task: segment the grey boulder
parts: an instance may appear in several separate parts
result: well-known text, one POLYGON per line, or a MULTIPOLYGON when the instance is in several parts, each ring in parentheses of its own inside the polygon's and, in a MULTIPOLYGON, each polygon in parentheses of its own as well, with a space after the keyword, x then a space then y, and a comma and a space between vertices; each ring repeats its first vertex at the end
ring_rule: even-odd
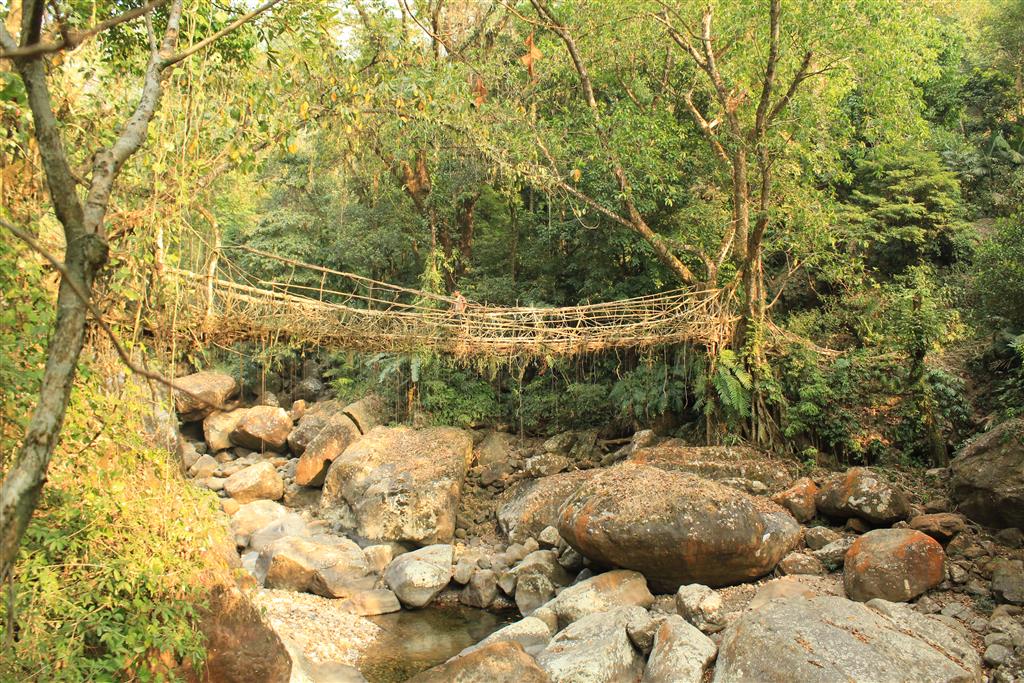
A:
POLYGON ((962 629, 945 619, 923 615, 905 606, 879 601, 862 604, 838 597, 822 596, 808 599, 796 598, 774 600, 742 616, 723 633, 713 683, 752 682, 771 682, 832 683, 836 681, 975 683, 981 676, 981 661, 962 629))
POLYGON ((537 662, 549 675, 554 683, 635 683, 643 676, 644 659, 634 647, 628 635, 627 628, 630 621, 646 614, 641 607, 621 607, 609 611, 590 614, 578 620, 557 634, 543 651, 537 655, 537 662))
POLYGON ((700 683, 707 669, 715 658, 718 649, 709 637, 677 615, 672 615, 662 621, 655 634, 654 642, 643 678, 643 683, 700 683))
POLYGON ((385 582, 404 606, 414 608, 424 607, 449 584, 452 574, 453 549, 451 545, 436 544, 403 554, 394 559, 383 573, 385 582))

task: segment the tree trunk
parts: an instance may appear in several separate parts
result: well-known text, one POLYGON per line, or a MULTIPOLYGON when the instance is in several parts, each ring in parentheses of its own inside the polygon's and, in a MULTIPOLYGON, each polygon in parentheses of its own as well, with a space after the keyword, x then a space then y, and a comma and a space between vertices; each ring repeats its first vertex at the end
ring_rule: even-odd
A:
MULTIPOLYGON (((85 334, 87 307, 67 279, 62 279, 59 289, 54 331, 48 345, 47 358, 38 401, 25 434, 22 446, 0 488, 0 576, 5 576, 15 559, 20 540, 39 501, 50 459, 62 429, 85 334)), ((78 248, 68 248, 65 264, 67 270, 87 296, 91 296, 93 280, 108 258, 106 241, 96 235, 80 235, 78 248)))

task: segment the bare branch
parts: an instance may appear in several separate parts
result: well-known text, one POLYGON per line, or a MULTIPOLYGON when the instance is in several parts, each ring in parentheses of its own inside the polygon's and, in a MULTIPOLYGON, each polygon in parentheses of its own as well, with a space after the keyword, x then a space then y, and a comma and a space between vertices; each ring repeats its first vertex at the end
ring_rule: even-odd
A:
POLYGON ((531 0, 531 3, 542 17, 550 23, 550 28, 561 38, 564 43, 580 79, 585 99, 589 107, 595 112, 595 116, 599 116, 597 104, 589 74, 578 51, 575 41, 566 28, 557 21, 547 6, 540 0, 531 0))
POLYGON ((74 276, 68 270, 64 264, 40 244, 26 231, 0 218, 0 224, 49 262, 61 275, 63 281, 67 282, 74 294, 89 311, 97 325, 112 344, 118 356, 130 371, 136 374, 159 383, 194 400, 207 407, 223 411, 224 405, 214 403, 176 384, 171 380, 159 373, 148 370, 135 363, 116 335, 104 319, 102 314, 74 276))
POLYGON ((148 127, 162 95, 162 80, 165 58, 174 48, 177 42, 179 26, 182 10, 182 0, 172 0, 166 27, 160 48, 151 52, 144 79, 142 91, 138 105, 124 125, 111 147, 94 154, 92 179, 84 205, 84 230, 100 235, 114 182, 125 161, 138 150, 146 139, 148 127))
POLYGON ((709 143, 717 157, 728 164, 730 161, 728 154, 720 142, 715 135, 713 125, 707 121, 697 108, 692 99, 692 91, 683 94, 683 99, 692 117, 695 121, 709 143))
POLYGON ((43 43, 39 42, 21 47, 7 45, 6 41, 0 41, 0 46, 4 46, 4 51, 0 53, 0 59, 21 59, 39 56, 45 54, 75 49, 91 38, 109 29, 148 14, 161 5, 165 4, 168 0, 152 0, 148 3, 101 22, 90 28, 82 31, 62 31, 62 38, 56 41, 43 43))
POLYGON ((813 72, 809 70, 813 59, 813 51, 807 51, 798 70, 786 92, 771 110, 767 117, 766 125, 774 121, 794 97, 801 84, 808 78, 825 72, 829 67, 813 72))
POLYGON ((755 116, 755 123, 752 133, 752 140, 760 140, 768 124, 766 118, 768 113, 773 90, 779 56, 780 21, 781 11, 781 0, 771 0, 770 11, 770 28, 769 51, 762 91, 755 116))
POLYGON ((284 0, 269 0, 257 8, 233 21, 224 28, 174 56, 164 59, 161 68, 165 69, 178 63, 210 45, 221 38, 253 20, 284 0))

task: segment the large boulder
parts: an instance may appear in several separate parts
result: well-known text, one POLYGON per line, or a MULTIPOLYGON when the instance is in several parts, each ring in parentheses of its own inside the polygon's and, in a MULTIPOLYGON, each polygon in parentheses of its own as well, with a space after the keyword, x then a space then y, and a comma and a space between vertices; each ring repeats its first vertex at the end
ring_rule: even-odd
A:
POLYGON ((879 475, 865 468, 852 468, 844 474, 836 476, 824 483, 817 495, 815 500, 818 511, 832 517, 845 518, 856 517, 877 525, 888 525, 907 518, 910 512, 910 506, 906 497, 900 489, 892 485, 879 475))
POLYGON ((508 490, 501 496, 496 515, 501 528, 512 543, 523 543, 527 538, 536 537, 548 526, 556 527, 561 506, 570 495, 595 474, 597 470, 578 470, 535 479, 521 481, 508 490))
POLYGON ((174 393, 175 408, 181 420, 185 422, 201 420, 220 407, 238 391, 238 385, 234 378, 226 374, 213 371, 204 371, 181 377, 175 378, 174 383, 177 389, 174 393))
POLYGON ((965 446, 951 462, 951 497, 960 511, 980 524, 998 528, 1024 528, 1024 417, 1004 422, 965 446))
POLYGON ((423 607, 430 603, 436 595, 448 585, 452 575, 453 546, 445 544, 436 544, 403 554, 394 559, 384 572, 384 581, 404 606, 415 608, 423 607))
POLYGON ((343 406, 337 400, 328 400, 315 403, 309 406, 301 416, 288 437, 288 445, 292 455, 301 456, 308 445, 326 426, 336 416, 343 415, 343 406))
POLYGON ((639 607, 621 607, 609 611, 591 614, 580 619, 558 633, 543 651, 537 655, 537 662, 550 676, 554 683, 637 683, 643 674, 645 660, 634 647, 628 635, 627 628, 631 620, 647 617, 646 611, 639 607))
POLYGON ((372 589, 376 581, 359 546, 348 539, 336 538, 330 543, 291 536, 276 540, 265 547, 258 557, 256 568, 257 576, 269 588, 309 592, 329 598, 346 598, 365 590, 372 589))
POLYGON ((880 529, 866 532, 854 542, 846 554, 844 568, 844 584, 848 598, 862 602, 877 598, 897 602, 910 600, 941 583, 944 577, 945 553, 938 542, 921 532, 908 529, 880 529))
POLYGON ((237 409, 230 411, 215 411, 209 414, 203 421, 203 427, 204 439, 212 453, 231 448, 234 444, 229 437, 236 427, 239 421, 246 413, 246 409, 237 409))
POLYGON ((456 513, 467 468, 472 456, 472 437, 463 430, 445 427, 418 430, 402 427, 376 427, 346 449, 331 465, 325 479, 320 505, 322 512, 359 536, 371 540, 407 542, 423 545, 452 541, 455 529, 456 513))
POLYGON ((911 519, 909 523, 910 528, 926 534, 945 545, 966 528, 966 519, 962 514, 946 512, 935 513, 919 515, 911 519))
POLYGON ((662 621, 655 634, 653 646, 642 681, 642 683, 701 683, 704 673, 715 658, 717 651, 716 645, 709 637, 677 615, 673 615, 662 621))
POLYGON ((519 643, 512 641, 503 641, 490 644, 436 666, 409 679, 409 683, 550 683, 551 680, 519 643))
POLYGON ((994 564, 991 588, 994 597, 1001 602, 1019 605, 1024 605, 1024 564, 1021 560, 999 559, 994 564))
POLYGON ((774 495, 771 500, 790 512, 798 522, 805 523, 814 518, 817 512, 815 498, 819 489, 811 478, 803 477, 792 484, 789 488, 774 495))
POLYGON ((925 681, 932 683, 974 683, 981 678, 980 660, 963 630, 951 620, 923 615, 907 607, 878 600, 864 604, 829 595, 807 599, 795 598, 773 600, 743 615, 723 633, 713 683, 752 682, 771 682, 832 683, 836 681, 925 681))
POLYGON ((563 629, 570 624, 588 615, 620 607, 638 606, 648 609, 654 602, 654 597, 649 590, 644 576, 638 572, 626 570, 612 570, 587 579, 565 589, 544 606, 556 615, 558 628, 563 629))
POLYGON ((386 402, 379 396, 372 394, 347 405, 343 409, 344 414, 351 419, 358 429, 360 433, 364 434, 379 426, 388 422, 389 414, 386 402))
POLYGON ((740 479, 750 481, 760 481, 772 490, 778 490, 790 485, 798 469, 792 462, 778 458, 773 458, 752 448, 744 446, 692 446, 679 439, 668 439, 654 445, 635 449, 626 462, 650 465, 664 470, 685 472, 715 481, 740 479))
POLYGON ((224 489, 233 499, 242 504, 261 499, 276 500, 282 498, 284 491, 283 479, 271 462, 264 461, 249 466, 228 477, 224 482, 224 489))
POLYGON ((232 516, 230 523, 230 528, 238 547, 244 547, 248 545, 252 534, 287 516, 289 512, 284 506, 271 500, 259 499, 241 505, 232 516))
POLYGON ((563 506, 558 525, 560 535, 582 555, 603 564, 634 569, 644 574, 654 589, 672 593, 683 583, 700 583, 715 587, 751 580, 767 574, 798 541, 801 529, 789 513, 771 502, 684 472, 668 471, 645 465, 624 464, 601 471, 582 485, 563 506))
POLYGON ((305 520, 298 514, 294 512, 289 512, 280 518, 252 533, 249 540, 248 547, 249 551, 260 552, 271 543, 286 536, 310 536, 310 530, 305 520))
POLYGON ((329 468, 335 459, 343 453, 345 449, 360 437, 360 433, 354 422, 346 415, 342 413, 334 416, 307 445, 297 463, 295 473, 295 482, 302 486, 322 486, 329 468))
POLYGON ((245 593, 234 586, 219 584, 212 589, 207 603, 199 608, 201 617, 199 628, 205 638, 206 656, 203 661, 202 669, 194 679, 222 683, 249 683, 254 680, 269 683, 290 683, 292 671, 292 658, 282 640, 245 593))
POLYGON ((556 591, 572 582, 572 578, 558 562, 558 553, 553 550, 537 550, 526 556, 511 572, 516 576, 515 600, 521 614, 526 616, 555 596, 556 591))
POLYGON ((264 405, 248 408, 237 422, 230 434, 230 441, 239 446, 259 451, 265 450, 279 452, 284 450, 293 425, 292 421, 287 411, 279 407, 264 405))
POLYGON ((467 606, 485 609, 496 599, 498 591, 497 576, 493 570, 487 569, 477 569, 472 575, 459 596, 459 601, 467 606))

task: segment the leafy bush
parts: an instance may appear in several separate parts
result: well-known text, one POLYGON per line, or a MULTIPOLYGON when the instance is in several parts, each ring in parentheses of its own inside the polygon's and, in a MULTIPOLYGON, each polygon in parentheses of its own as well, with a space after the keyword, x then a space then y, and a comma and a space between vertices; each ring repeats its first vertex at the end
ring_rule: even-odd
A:
POLYGON ((143 402, 129 393, 116 397, 100 392, 98 374, 76 388, 60 448, 55 455, 41 503, 27 531, 14 570, 13 605, 6 590, 0 602, 15 615, 15 632, 9 635, 0 624, 0 641, 11 637, 13 644, 0 660, 0 680, 89 681, 124 679, 160 680, 170 676, 158 661, 163 657, 200 664, 204 656, 204 641, 196 626, 204 592, 199 579, 210 580, 205 551, 224 538, 216 520, 216 497, 188 484, 181 478, 173 455, 143 444, 142 417, 136 409, 143 402))
POLYGON ((658 362, 640 366, 627 372, 616 382, 609 397, 622 418, 626 418, 638 425, 647 424, 664 414, 684 412, 689 398, 688 387, 690 377, 686 366, 679 362, 658 362))
POLYGON ((565 381, 552 372, 551 376, 537 377, 512 390, 509 405, 510 419, 528 433, 547 435, 568 430, 607 426, 614 418, 614 409, 609 398, 611 387, 607 382, 565 381))
POLYGON ((496 392, 490 384, 468 370, 437 362, 429 365, 423 374, 420 385, 422 407, 430 415, 430 419, 434 424, 445 425, 452 425, 465 428, 484 425, 495 421, 500 413, 496 392))
POLYGON ((981 243, 976 251, 975 264, 974 294, 984 314, 1001 320, 1014 330, 1024 330, 1024 212, 1013 217, 999 221, 995 233, 981 243))

